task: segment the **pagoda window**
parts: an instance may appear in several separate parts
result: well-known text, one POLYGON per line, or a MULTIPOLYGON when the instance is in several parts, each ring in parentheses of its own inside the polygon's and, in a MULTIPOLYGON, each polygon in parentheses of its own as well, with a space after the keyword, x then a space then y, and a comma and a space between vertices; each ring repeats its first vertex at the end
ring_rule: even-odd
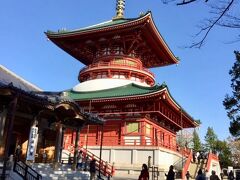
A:
POLYGON ((131 67, 136 67, 137 68, 138 67, 136 62, 128 60, 126 60, 126 65, 130 66, 131 67))
POLYGON ((138 133, 139 131, 139 123, 137 122, 128 122, 127 125, 127 133, 138 133))
POLYGON ((123 61, 126 61, 122 58, 115 58, 113 62, 112 60, 112 64, 117 65, 124 65, 126 63, 123 61))

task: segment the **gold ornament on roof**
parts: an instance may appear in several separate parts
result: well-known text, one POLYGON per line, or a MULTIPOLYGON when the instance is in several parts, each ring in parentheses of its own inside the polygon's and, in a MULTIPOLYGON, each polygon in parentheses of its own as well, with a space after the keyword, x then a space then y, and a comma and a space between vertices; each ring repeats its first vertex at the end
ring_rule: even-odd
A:
POLYGON ((112 19, 117 20, 115 19, 120 19, 124 18, 125 3, 125 0, 117 0, 116 5, 116 16, 112 19))

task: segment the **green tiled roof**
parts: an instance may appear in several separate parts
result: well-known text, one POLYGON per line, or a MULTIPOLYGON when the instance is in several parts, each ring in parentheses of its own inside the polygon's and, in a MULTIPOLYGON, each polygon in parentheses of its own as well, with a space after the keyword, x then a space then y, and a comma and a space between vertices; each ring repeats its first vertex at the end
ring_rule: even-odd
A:
POLYGON ((137 85, 132 83, 127 85, 115 88, 104 90, 95 91, 83 92, 76 92, 71 90, 69 91, 65 91, 67 97, 71 99, 76 101, 80 100, 91 100, 95 99, 95 100, 99 99, 114 98, 122 98, 132 96, 136 96, 145 95, 163 90, 164 89, 166 89, 168 92, 173 101, 177 104, 182 111, 183 112, 193 120, 195 119, 189 115, 175 100, 171 95, 166 84, 164 83, 161 85, 156 85, 152 87, 145 87, 137 85))
POLYGON ((50 35, 65 34, 69 34, 78 32, 82 32, 92 30, 99 29, 107 27, 111 27, 112 26, 127 23, 125 22, 129 22, 136 19, 117 19, 119 20, 114 20, 108 21, 98 24, 91 26, 87 26, 89 27, 82 28, 75 30, 68 30, 64 29, 58 30, 58 32, 49 31, 49 29, 46 33, 50 35))
POLYGON ((114 97, 115 98, 120 97, 124 97, 148 94, 151 93, 156 92, 167 87, 164 85, 156 85, 152 87, 147 87, 139 86, 135 84, 132 83, 127 85, 115 88, 104 90, 95 91, 87 92, 77 92, 70 90, 71 91, 66 91, 68 97, 74 100, 84 100, 99 99, 110 98, 114 97))

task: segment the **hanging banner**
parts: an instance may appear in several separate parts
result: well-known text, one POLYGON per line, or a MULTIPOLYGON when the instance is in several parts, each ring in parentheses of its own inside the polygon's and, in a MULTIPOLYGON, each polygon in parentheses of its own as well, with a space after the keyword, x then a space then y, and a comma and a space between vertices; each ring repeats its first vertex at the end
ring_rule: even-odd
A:
POLYGON ((31 130, 30 131, 28 143, 27 154, 26 160, 29 161, 34 161, 35 157, 36 150, 37 146, 38 136, 38 127, 31 127, 31 130))

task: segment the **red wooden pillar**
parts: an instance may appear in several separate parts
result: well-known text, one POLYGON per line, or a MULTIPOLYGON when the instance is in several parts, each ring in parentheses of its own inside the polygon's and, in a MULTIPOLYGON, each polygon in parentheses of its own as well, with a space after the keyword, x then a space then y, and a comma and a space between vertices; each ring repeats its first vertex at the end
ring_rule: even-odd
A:
POLYGON ((150 129, 151 139, 151 145, 154 145, 154 147, 156 143, 155 142, 155 129, 153 125, 149 126, 153 128, 150 129))
POLYGON ((101 126, 98 125, 97 128, 97 135, 98 139, 97 137, 96 145, 100 145, 101 140, 101 136, 100 132, 101 130, 101 126))
POLYGON ((141 141, 141 144, 139 145, 146 145, 145 135, 146 133, 145 121, 141 121, 140 124, 141 129, 140 127, 140 129, 141 133, 140 131, 141 137, 140 136, 141 141))
POLYGON ((124 121, 122 121, 120 125, 121 125, 120 129, 121 127, 120 131, 121 133, 120 140, 120 145, 124 145, 124 137, 126 125, 126 122, 124 121))
POLYGON ((168 146, 168 142, 167 144, 168 140, 168 134, 166 133, 164 133, 164 146, 167 147, 168 146))
POLYGON ((169 145, 170 149, 174 148, 172 146, 172 136, 173 135, 169 134, 169 145))

